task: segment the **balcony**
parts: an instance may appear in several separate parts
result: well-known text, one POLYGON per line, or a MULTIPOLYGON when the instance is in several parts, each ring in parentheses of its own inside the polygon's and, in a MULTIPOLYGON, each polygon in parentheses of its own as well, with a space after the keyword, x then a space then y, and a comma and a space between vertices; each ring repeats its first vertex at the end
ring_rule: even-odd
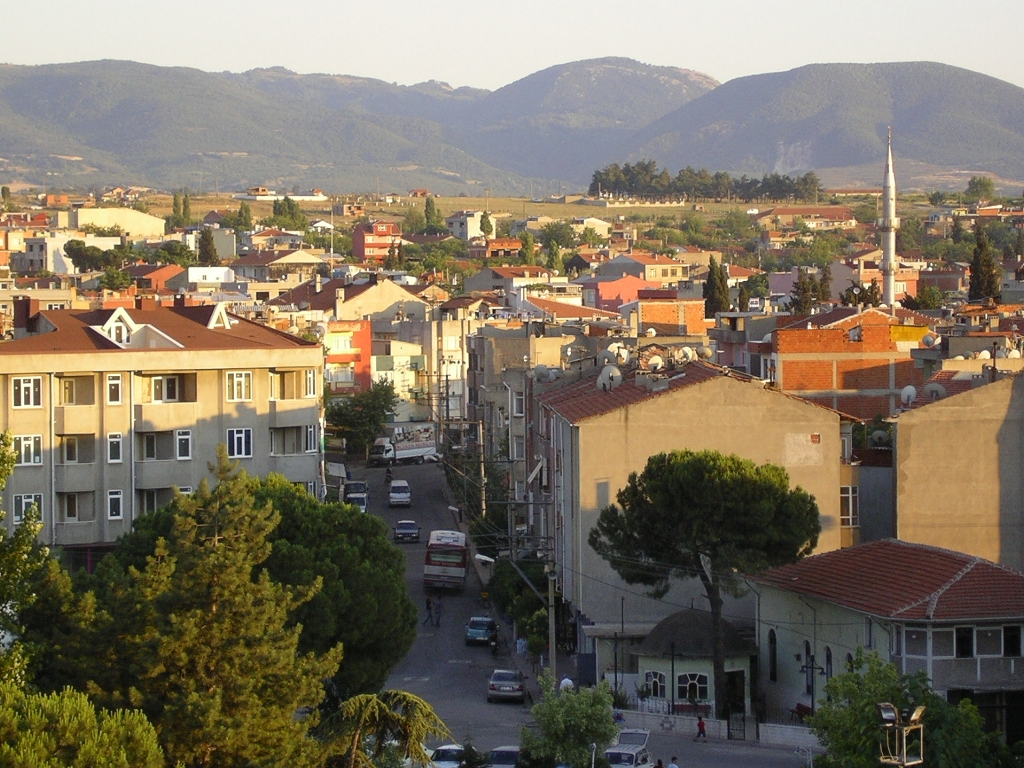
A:
POLYGON ((186 486, 191 485, 191 478, 188 471, 190 462, 185 462, 174 460, 149 460, 135 462, 135 488, 145 490, 167 488, 174 486, 186 486))
POLYGON ((317 478, 320 455, 316 453, 302 453, 304 454, 274 455, 269 456, 269 471, 280 473, 293 482, 305 482, 312 481, 317 478))
POLYGON ((54 531, 55 543, 60 546, 86 545, 100 543, 101 529, 98 521, 59 521, 54 523, 54 531))
POLYGON ((300 399, 276 400, 269 401, 270 428, 297 427, 317 423, 319 419, 319 400, 315 398, 298 398, 300 399))
POLYGON ((95 405, 65 405, 54 407, 54 433, 60 435, 87 434, 93 434, 98 431, 99 417, 99 408, 95 405))
POLYGON ((93 491, 97 488, 98 484, 96 473, 96 464, 92 463, 71 463, 55 465, 54 469, 55 475, 55 490, 59 493, 79 493, 93 491))
POLYGON ((160 432, 192 427, 197 422, 199 411, 198 403, 192 402, 161 402, 135 405, 135 422, 134 429, 138 432, 160 432))

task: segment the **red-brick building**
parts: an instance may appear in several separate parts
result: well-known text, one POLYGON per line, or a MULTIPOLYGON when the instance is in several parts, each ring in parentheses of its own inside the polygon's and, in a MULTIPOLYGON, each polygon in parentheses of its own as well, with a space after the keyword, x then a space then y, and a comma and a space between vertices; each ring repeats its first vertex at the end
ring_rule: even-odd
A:
POLYGON ((896 309, 894 314, 874 309, 859 311, 852 307, 839 307, 829 312, 809 316, 774 331, 767 374, 776 388, 869 421, 879 414, 886 417, 895 414, 901 405, 901 390, 908 385, 923 386, 923 374, 911 356, 911 350, 922 347, 921 340, 930 331, 929 318, 905 309, 896 309))

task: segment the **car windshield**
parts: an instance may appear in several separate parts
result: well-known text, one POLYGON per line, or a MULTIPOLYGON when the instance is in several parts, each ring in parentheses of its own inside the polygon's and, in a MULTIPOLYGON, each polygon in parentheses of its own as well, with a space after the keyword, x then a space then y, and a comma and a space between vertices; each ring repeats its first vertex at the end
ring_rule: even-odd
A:
POLYGON ((446 761, 451 762, 458 762, 462 760, 463 754, 463 749, 441 748, 434 751, 430 759, 434 762, 446 761))
POLYGON ((499 750, 497 749, 490 752, 489 760, 492 765, 515 765, 518 759, 518 750, 499 750))
POLYGON ((406 522, 399 522, 397 525, 397 529, 401 532, 415 532, 417 528, 416 523, 406 522))
POLYGON ((345 484, 345 492, 346 496, 356 494, 366 494, 366 486, 365 482, 359 481, 354 481, 345 484))
POLYGON ((490 629, 492 622, 487 620, 472 619, 469 623, 469 628, 477 630, 486 630, 490 629))
POLYGON ((407 481, 394 481, 391 485, 391 490, 394 492, 407 492, 409 487, 407 481))
POLYGON ((628 745, 638 745, 642 746, 646 745, 648 738, 648 734, 643 731, 633 730, 624 730, 620 732, 618 740, 619 744, 628 745))
POLYGON ((620 765, 633 765, 633 755, 627 752, 607 752, 605 756, 611 764, 620 765))
POLYGON ((497 682, 519 682, 519 675, 515 672, 495 672, 492 676, 492 681, 497 682))

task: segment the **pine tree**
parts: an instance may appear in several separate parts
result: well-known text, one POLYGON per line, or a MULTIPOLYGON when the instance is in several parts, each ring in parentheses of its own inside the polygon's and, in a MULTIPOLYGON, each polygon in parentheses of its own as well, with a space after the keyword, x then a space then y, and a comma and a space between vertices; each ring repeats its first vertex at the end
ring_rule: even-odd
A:
POLYGON ((211 229, 204 227, 200 235, 198 246, 198 263, 205 266, 214 266, 219 265, 220 261, 216 248, 212 231, 211 229))
POLYGON ((253 228, 253 222, 251 208, 248 202, 242 201, 239 206, 237 228, 242 231, 251 231, 253 228))
POLYGON ((307 767, 320 764, 321 748, 307 733, 317 722, 316 714, 297 719, 296 712, 317 708, 324 695, 322 681, 334 675, 341 658, 340 646, 321 656, 297 653, 301 627, 288 627, 289 612, 311 598, 319 588, 318 578, 308 588, 291 588, 275 583, 261 566, 270 554, 268 537, 280 520, 272 505, 255 505, 252 480, 228 461, 224 445, 218 447, 217 485, 213 489, 204 481, 193 496, 178 496, 169 508, 174 517, 173 532, 167 540, 160 539, 144 570, 131 572, 123 604, 141 606, 119 643, 121 664, 133 673, 110 678, 117 682, 131 681, 132 695, 158 729, 168 760, 196 766, 274 764, 307 767))
POLYGON ((987 234, 982 227, 979 220, 974 229, 975 246, 970 269, 969 300, 975 301, 987 298, 997 297, 1001 292, 1001 267, 994 254, 987 234))
POLYGON ((750 295, 748 290, 746 284, 741 284, 738 294, 737 303, 739 312, 749 312, 750 295))
POLYGON ((791 293, 791 300, 789 306, 791 312, 795 314, 809 314, 814 306, 817 296, 817 287, 807 273, 806 269, 799 269, 798 276, 791 293))
POLYGON ((1014 247, 1015 254, 1020 258, 1024 258, 1024 227, 1022 227, 1017 230, 1017 235, 1014 247))
POLYGON ((950 235, 952 242, 958 244, 964 239, 965 232, 960 216, 954 216, 953 220, 953 224, 950 235))
POLYGON ((533 266, 536 262, 535 255, 535 240, 533 236, 528 230, 524 230, 520 238, 521 243, 520 256, 524 264, 533 266))
POLYGON ((433 196, 428 196, 425 202, 424 215, 429 233, 434 234, 445 229, 443 217, 437 208, 435 201, 433 196))
POLYGON ((709 318, 714 317, 718 312, 729 311, 729 297, 727 281, 723 264, 720 268, 713 256, 709 261, 709 268, 708 275, 703 288, 703 297, 705 301, 705 316, 709 318))
POLYGON ((494 231, 492 222, 488 212, 484 211, 481 216, 480 227, 482 233, 485 238, 490 238, 494 231))
POLYGON ((172 200, 172 218, 176 224, 182 218, 182 197, 180 193, 174 192, 172 200))
POLYGON ((827 264, 819 271, 818 288, 818 299, 821 301, 832 301, 832 282, 831 265, 827 264))
POLYGON ((182 197, 181 206, 181 217, 183 221, 183 226, 189 226, 192 222, 190 203, 190 197, 186 190, 182 197))

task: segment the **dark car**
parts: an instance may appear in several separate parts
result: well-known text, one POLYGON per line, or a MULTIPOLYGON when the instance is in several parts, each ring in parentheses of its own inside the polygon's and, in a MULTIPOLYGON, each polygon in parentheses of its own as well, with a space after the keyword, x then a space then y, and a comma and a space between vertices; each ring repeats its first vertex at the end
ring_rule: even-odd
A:
POLYGON ((466 625, 465 640, 465 645, 478 644, 489 644, 492 638, 497 636, 497 626, 495 621, 488 617, 472 617, 466 625))
POLYGON ((520 753, 520 748, 517 746, 500 746, 490 751, 488 757, 488 763, 489 768, 515 768, 519 765, 520 753))
POLYGON ((393 540, 396 542, 419 542, 421 529, 419 525, 413 520, 399 520, 393 529, 393 540))
POLYGON ((525 701, 525 693, 524 678, 518 670, 494 670, 489 680, 487 694, 487 702, 502 701, 513 701, 521 703, 525 701))

